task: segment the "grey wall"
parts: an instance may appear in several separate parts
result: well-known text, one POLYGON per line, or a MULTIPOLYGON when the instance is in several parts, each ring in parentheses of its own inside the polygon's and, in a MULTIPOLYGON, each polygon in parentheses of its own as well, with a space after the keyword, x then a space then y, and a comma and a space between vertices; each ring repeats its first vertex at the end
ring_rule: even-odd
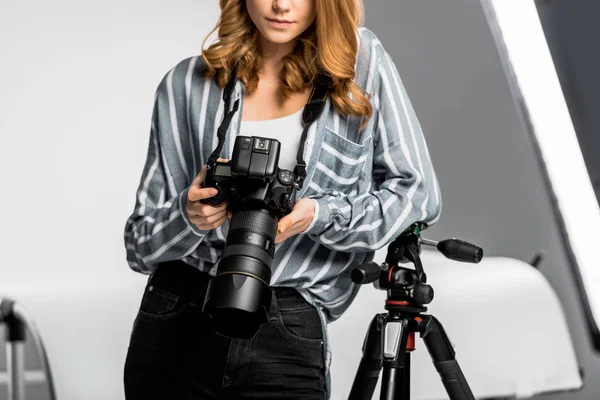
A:
POLYGON ((600 158, 596 157, 600 146, 600 136, 598 132, 600 125, 600 114, 596 112, 600 103, 600 78, 597 73, 600 68, 600 54, 595 49, 597 45, 597 39, 600 34, 600 27, 597 23, 597 19, 600 14, 600 2, 588 1, 575 2, 567 0, 535 0, 536 4, 554 62, 586 163, 598 199, 600 199, 600 158))
POLYGON ((547 252, 540 268, 562 301, 579 360, 587 376, 583 390, 574 393, 539 396, 545 399, 598 399, 600 395, 600 381, 593 378, 600 375, 600 357, 593 352, 570 271, 563 253, 549 201, 529 143, 520 124, 496 48, 478 0, 430 0, 408 1, 386 0, 364 0, 367 14, 366 25, 376 33, 396 63, 422 124, 441 186, 444 207, 440 221, 424 235, 436 240, 456 236, 483 246, 487 255, 508 256, 528 262, 540 248, 547 252))

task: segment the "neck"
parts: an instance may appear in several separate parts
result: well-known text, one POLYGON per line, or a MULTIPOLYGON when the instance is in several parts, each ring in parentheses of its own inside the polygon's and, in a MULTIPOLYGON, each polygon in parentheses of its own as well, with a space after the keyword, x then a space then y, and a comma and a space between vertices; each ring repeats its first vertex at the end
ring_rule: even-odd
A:
POLYGON ((287 43, 281 44, 270 42, 263 37, 262 36, 259 45, 262 60, 262 64, 259 73, 260 77, 269 80, 273 79, 278 80, 283 68, 283 64, 282 60, 284 57, 292 52, 296 45, 297 39, 287 43))

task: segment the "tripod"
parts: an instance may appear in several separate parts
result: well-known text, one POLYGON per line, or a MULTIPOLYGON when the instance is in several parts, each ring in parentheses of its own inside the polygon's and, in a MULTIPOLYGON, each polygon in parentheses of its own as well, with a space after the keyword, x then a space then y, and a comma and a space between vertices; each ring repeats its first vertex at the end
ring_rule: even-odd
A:
POLYGON ((427 278, 419 256, 421 243, 434 246, 448 258, 459 261, 477 263, 481 260, 483 253, 482 249, 469 243, 454 239, 445 240, 439 243, 420 238, 420 231, 426 228, 425 224, 418 223, 413 225, 393 242, 389 245, 386 260, 381 266, 375 263, 361 265, 352 271, 352 280, 359 284, 373 283, 376 288, 388 291, 385 306, 387 313, 377 314, 370 324, 363 346, 363 353, 348 400, 371 400, 382 368, 383 374, 380 400, 410 400, 410 353, 415 350, 415 333, 419 333, 427 348, 451 400, 474 400, 474 397, 456 359, 453 347, 440 322, 433 315, 423 314, 428 310, 424 306, 433 300, 433 288, 426 283, 427 278), (399 267, 398 263, 413 262, 415 269, 399 267))

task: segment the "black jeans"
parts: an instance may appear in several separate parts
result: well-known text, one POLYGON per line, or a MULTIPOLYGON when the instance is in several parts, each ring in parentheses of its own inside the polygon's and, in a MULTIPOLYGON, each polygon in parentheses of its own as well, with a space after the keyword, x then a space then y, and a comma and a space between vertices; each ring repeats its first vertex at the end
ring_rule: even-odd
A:
POLYGON ((161 264, 149 279, 133 327, 124 370, 124 387, 127 400, 150 400, 154 399, 183 400, 210 399, 325 399, 325 383, 322 334, 322 326, 316 310, 292 288, 272 288, 273 296, 270 311, 270 321, 262 325, 256 336, 251 339, 230 339, 215 333, 210 320, 201 309, 210 276, 178 260, 161 264))

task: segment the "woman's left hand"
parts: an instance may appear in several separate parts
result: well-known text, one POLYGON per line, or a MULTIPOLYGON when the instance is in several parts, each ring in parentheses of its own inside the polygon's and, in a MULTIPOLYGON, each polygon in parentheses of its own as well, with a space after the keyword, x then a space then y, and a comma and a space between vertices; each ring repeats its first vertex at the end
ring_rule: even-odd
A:
POLYGON ((303 198, 296 203, 291 213, 290 213, 281 219, 278 224, 278 232, 275 239, 275 244, 280 243, 293 236, 304 231, 309 226, 313 219, 315 210, 314 203, 310 198, 303 198))

